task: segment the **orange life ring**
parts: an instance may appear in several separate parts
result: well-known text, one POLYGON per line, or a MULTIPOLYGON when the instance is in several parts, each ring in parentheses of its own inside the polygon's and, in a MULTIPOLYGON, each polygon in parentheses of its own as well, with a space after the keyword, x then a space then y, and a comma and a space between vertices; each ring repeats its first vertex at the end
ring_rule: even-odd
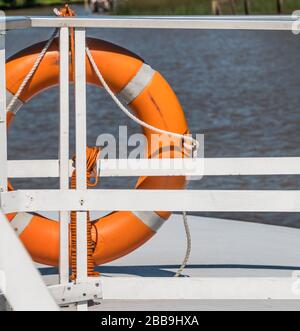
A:
MULTIPOLYGON (((188 129, 184 114, 176 95, 161 74, 154 70, 136 55, 125 49, 108 42, 96 39, 88 38, 87 44, 97 65, 111 89, 116 93, 122 95, 130 108, 140 119, 158 128, 182 134, 188 134, 188 129)), ((95 221, 93 235, 96 245, 94 253, 94 263, 98 265, 112 261, 125 255, 136 249, 152 237, 160 227, 170 216, 170 212, 140 212, 116 212, 95 221)), ((7 215, 34 261, 51 266, 57 266, 59 261, 59 225, 57 221, 48 219, 38 214, 21 213, 7 215)), ((12 122, 14 116, 24 103, 43 91, 59 83, 59 54, 58 39, 56 38, 51 45, 33 77, 25 88, 11 111, 7 113, 8 125, 12 122)), ((18 53, 8 60, 6 65, 7 77, 7 103, 11 99, 18 89, 24 78, 32 67, 38 55, 43 48, 45 43, 38 43, 18 53)), ((137 184, 137 189, 182 189, 185 185, 185 177, 170 177, 146 177, 140 178, 137 184)), ((87 83, 101 86, 87 58, 87 83)), ((182 147, 173 146, 172 157, 182 157, 182 147)), ((144 133, 149 141, 152 131, 145 129, 144 133)), ((157 156, 164 157, 164 147, 158 151, 157 156)), ((70 70, 70 82, 73 78, 72 70, 70 70)), ((150 149, 147 154, 153 154, 150 149)))

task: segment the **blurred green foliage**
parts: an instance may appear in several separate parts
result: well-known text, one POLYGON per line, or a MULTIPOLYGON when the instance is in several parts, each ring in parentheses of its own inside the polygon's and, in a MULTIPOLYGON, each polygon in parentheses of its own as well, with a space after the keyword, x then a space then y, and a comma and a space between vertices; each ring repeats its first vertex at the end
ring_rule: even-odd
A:
MULTIPOLYGON (((118 0, 116 8, 115 6, 114 14, 121 15, 204 15, 211 14, 211 0, 118 0)), ((277 0, 251 0, 251 14, 277 14, 277 0)), ((300 9, 300 0, 283 0, 283 13, 290 13, 297 9, 300 9)), ((235 0, 237 13, 240 14, 244 14, 244 0, 235 0)), ((227 4, 222 4, 222 14, 231 14, 231 8, 228 2, 227 4)))
POLYGON ((17 8, 34 6, 47 5, 61 4, 68 3, 72 4, 73 3, 78 3, 85 2, 82 0, 70 0, 72 1, 64 0, 16 0, 0 0, 0 6, 4 8, 17 8))

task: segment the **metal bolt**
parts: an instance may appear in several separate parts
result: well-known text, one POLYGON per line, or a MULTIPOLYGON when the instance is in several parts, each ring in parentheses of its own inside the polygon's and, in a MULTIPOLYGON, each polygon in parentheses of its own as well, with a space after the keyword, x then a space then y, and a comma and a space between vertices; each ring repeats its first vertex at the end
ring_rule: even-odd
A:
POLYGON ((86 297, 86 293, 83 293, 83 296, 86 297))
POLYGON ((81 200, 80 201, 81 206, 85 205, 84 204, 84 200, 83 199, 81 200))
POLYGON ((95 286, 98 287, 101 285, 98 283, 96 283, 95 286))
POLYGON ((70 291, 71 289, 71 287, 69 287, 66 289, 70 291))

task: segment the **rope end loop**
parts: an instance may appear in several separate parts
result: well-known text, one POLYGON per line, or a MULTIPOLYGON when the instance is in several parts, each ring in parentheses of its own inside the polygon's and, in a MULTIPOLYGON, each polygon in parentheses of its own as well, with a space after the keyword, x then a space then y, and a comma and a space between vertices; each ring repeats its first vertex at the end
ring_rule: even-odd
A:
POLYGON ((72 9, 71 8, 68 4, 65 4, 65 6, 59 9, 55 8, 53 10, 54 14, 59 17, 72 17, 76 16, 76 12, 72 9))

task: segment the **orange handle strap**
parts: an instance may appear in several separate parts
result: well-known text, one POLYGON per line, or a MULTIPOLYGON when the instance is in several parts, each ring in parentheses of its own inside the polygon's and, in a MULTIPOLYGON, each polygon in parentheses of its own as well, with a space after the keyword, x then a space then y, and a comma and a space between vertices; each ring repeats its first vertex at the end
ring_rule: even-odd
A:
MULTIPOLYGON (((96 147, 91 148, 87 146, 86 154, 87 152, 87 186, 90 187, 96 186, 98 183, 98 176, 95 170, 97 165, 97 161, 100 154, 100 149, 96 147), (94 178, 94 181, 91 180, 94 178)), ((90 219, 90 214, 88 211, 87 220, 87 263, 88 277, 98 277, 99 273, 95 271, 95 265, 93 255, 96 245, 92 238, 92 229, 93 225, 90 219)), ((77 218, 77 214, 75 211, 71 211, 71 228, 70 226, 71 233, 71 264, 72 272, 71 279, 76 281, 77 275, 77 218)), ((71 184, 71 189, 76 189, 76 170, 74 170, 72 175, 71 184)), ((73 161, 75 161, 75 157, 73 157, 73 161)))

